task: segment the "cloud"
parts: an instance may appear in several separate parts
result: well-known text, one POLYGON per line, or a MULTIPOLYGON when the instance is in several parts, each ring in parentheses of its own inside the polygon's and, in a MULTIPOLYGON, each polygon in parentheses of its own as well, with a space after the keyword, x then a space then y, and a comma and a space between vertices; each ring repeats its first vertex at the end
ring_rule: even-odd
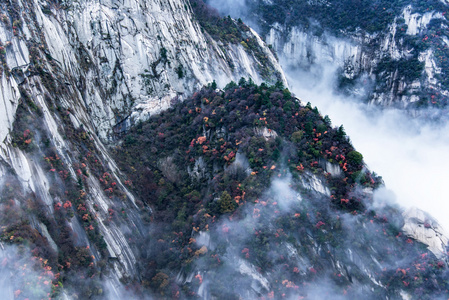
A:
MULTIPOLYGON (((444 228, 449 228, 449 220, 446 216, 449 212, 449 195, 448 187, 449 175, 447 167, 449 163, 449 123, 443 123, 436 124, 419 117, 414 117, 408 112, 401 110, 389 108, 382 109, 362 103, 360 99, 344 97, 336 94, 331 90, 335 83, 334 66, 322 66, 316 70, 304 71, 291 69, 286 71, 292 92, 305 102, 309 102, 318 107, 322 115, 329 115, 334 126, 343 125, 355 148, 363 154, 365 162, 371 170, 382 176, 389 191, 388 199, 396 198, 400 205, 407 207, 415 206, 428 212, 439 221, 444 228)), ((376 198, 385 195, 385 190, 380 190, 376 198)))
POLYGON ((292 204, 299 202, 301 199, 300 195, 291 188, 291 176, 290 172, 286 177, 282 178, 274 178, 272 182, 268 193, 278 204, 282 211, 287 212, 292 204))
POLYGON ((247 5, 245 0, 207 0, 205 2, 219 11, 221 15, 225 16, 229 15, 234 18, 238 18, 246 15, 247 13, 247 5))
POLYGON ((0 248, 0 292, 1 298, 6 300, 19 299, 23 299, 27 298, 33 300, 48 298, 52 291, 52 280, 56 277, 45 260, 30 256, 30 250, 23 246, 17 247, 13 245, 8 245, 1 243, 0 248))
POLYGON ((221 16, 230 16, 235 19, 241 18, 244 22, 257 32, 259 31, 259 27, 256 22, 253 21, 249 10, 248 5, 246 0, 205 0, 206 3, 215 8, 219 12, 221 16))

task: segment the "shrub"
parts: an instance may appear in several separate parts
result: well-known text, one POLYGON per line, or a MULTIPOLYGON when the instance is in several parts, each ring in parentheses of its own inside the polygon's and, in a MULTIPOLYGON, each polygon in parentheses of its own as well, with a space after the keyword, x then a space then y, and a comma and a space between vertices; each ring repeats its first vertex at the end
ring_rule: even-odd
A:
POLYGON ((363 159, 363 155, 360 153, 354 150, 354 151, 349 152, 347 156, 348 161, 352 164, 357 165, 363 164, 362 163, 363 159))
POLYGON ((301 142, 299 141, 302 139, 304 132, 301 130, 294 132, 291 137, 291 141, 295 143, 301 142))

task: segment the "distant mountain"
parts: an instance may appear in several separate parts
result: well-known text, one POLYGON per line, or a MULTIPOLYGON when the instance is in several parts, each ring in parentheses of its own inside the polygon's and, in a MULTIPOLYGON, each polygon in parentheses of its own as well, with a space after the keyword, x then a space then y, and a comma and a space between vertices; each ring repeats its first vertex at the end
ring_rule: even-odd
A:
MULTIPOLYGON (((349 0, 337 1, 291 1, 279 0, 261 1, 247 0, 244 18, 256 24, 265 40, 278 54, 284 60, 283 67, 306 69, 312 68, 321 69, 326 65, 335 68, 338 79, 336 85, 336 89, 360 96, 361 93, 366 101, 388 106, 415 108, 428 107, 446 111, 449 93, 448 71, 449 67, 449 7, 447 1, 382 1, 349 0)), ((230 1, 209 0, 210 3, 225 3, 230 1)))

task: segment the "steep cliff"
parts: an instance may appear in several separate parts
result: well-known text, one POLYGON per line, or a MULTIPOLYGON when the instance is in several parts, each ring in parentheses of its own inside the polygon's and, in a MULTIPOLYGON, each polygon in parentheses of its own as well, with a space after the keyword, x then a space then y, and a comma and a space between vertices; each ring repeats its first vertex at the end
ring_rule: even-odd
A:
POLYGON ((0 21, 1 60, 0 161, 0 294, 9 299, 167 298, 276 297, 293 295, 314 297, 321 282, 328 282, 325 292, 357 296, 368 293, 374 298, 413 294, 426 296, 447 295, 445 240, 436 228, 433 238, 418 230, 419 218, 402 217, 400 208, 389 206, 379 209, 373 206, 372 189, 381 184, 381 179, 364 168, 361 154, 354 150, 342 128, 331 128, 329 118, 321 118, 317 108, 301 105, 284 86, 285 78, 271 51, 253 31, 240 21, 219 17, 198 1, 50 1, 2 1, 0 21), (274 86, 254 84, 262 81, 278 82, 274 86), (225 90, 216 89, 233 80, 225 90), (299 293, 300 284, 308 288, 299 293))
POLYGON ((402 210, 394 205, 379 206, 373 199, 373 189, 382 184, 381 179, 364 168, 361 154, 354 150, 342 128, 331 128, 329 117, 322 118, 316 108, 301 105, 280 82, 276 86, 258 85, 240 79, 241 87, 232 82, 225 90, 203 89, 173 108, 136 125, 114 146, 106 149, 94 134, 73 125, 74 116, 71 111, 55 107, 51 119, 60 124, 59 130, 50 131, 45 122, 47 113, 28 98, 19 104, 7 162, 2 163, 1 215, 2 229, 2 293, 17 298, 67 297, 72 298, 143 298, 149 295, 159 298, 203 299, 300 296, 310 298, 336 295, 382 299, 401 296, 432 297, 448 295, 446 239, 435 221, 418 211, 402 216, 402 210), (15 271, 31 269, 27 276, 15 271))
POLYGON ((188 1, 10 1, 0 3, 0 85, 0 134, 1 220, 3 242, 19 245, 19 254, 32 253, 29 258, 17 259, 17 250, 10 247, 3 248, 6 265, 2 276, 8 282, 11 271, 28 265, 43 272, 35 274, 36 291, 30 290, 19 274, 3 286, 2 293, 14 297, 16 291, 24 290, 20 297, 38 298, 48 293, 63 294, 62 285, 67 285, 72 292, 82 279, 82 287, 74 293, 84 297, 100 294, 112 297, 120 295, 119 286, 129 278, 137 280, 141 268, 135 256, 138 252, 132 242, 145 234, 140 215, 152 212, 128 191, 130 184, 117 168, 104 143, 111 143, 134 124, 179 102, 207 83, 222 86, 232 80, 238 81, 241 76, 250 77, 255 81, 286 81, 272 53, 251 29, 228 18, 228 26, 236 36, 249 40, 245 47, 239 41, 215 40, 200 25, 188 1), (126 212, 126 219, 118 221, 112 217, 126 212))
MULTIPOLYGON (((158 112, 169 107, 171 99, 176 97, 183 99, 201 86, 215 80, 220 87, 232 80, 250 76, 255 82, 285 80, 272 54, 249 28, 237 29, 246 38, 254 38, 256 42, 252 49, 247 49, 238 41, 234 43, 212 39, 196 22, 188 1, 127 1, 123 3, 116 1, 8 1, 2 4, 0 31, 2 71, 2 104, 8 112, 10 118, 2 118, 2 130, 6 131, 11 125, 19 94, 17 85, 27 86, 28 81, 42 78, 47 92, 54 95, 60 87, 65 99, 74 106, 83 107, 89 116, 89 120, 96 129, 96 133, 103 139, 111 138, 114 130, 119 131, 147 114, 158 112), (261 62, 254 56, 255 51, 264 57, 264 65, 274 72, 270 74, 259 75, 261 62)), ((230 20, 229 28, 234 21, 230 20)))

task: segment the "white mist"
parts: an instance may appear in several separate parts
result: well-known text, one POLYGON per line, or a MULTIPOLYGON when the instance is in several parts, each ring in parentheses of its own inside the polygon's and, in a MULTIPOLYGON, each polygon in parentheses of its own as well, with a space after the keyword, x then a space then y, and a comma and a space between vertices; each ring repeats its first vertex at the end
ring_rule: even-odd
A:
POLYGON ((363 104, 357 99, 350 99, 336 95, 332 92, 333 82, 333 69, 329 68, 315 76, 309 72, 287 71, 287 75, 292 92, 304 102, 311 102, 312 106, 317 106, 322 115, 329 115, 332 121, 333 127, 343 125, 355 148, 363 154, 365 162, 371 170, 383 177, 387 189, 391 191, 388 195, 406 208, 414 206, 430 213, 445 229, 449 229, 449 124, 439 125, 429 124, 418 118, 414 118, 404 111, 395 109, 381 109, 363 104))

